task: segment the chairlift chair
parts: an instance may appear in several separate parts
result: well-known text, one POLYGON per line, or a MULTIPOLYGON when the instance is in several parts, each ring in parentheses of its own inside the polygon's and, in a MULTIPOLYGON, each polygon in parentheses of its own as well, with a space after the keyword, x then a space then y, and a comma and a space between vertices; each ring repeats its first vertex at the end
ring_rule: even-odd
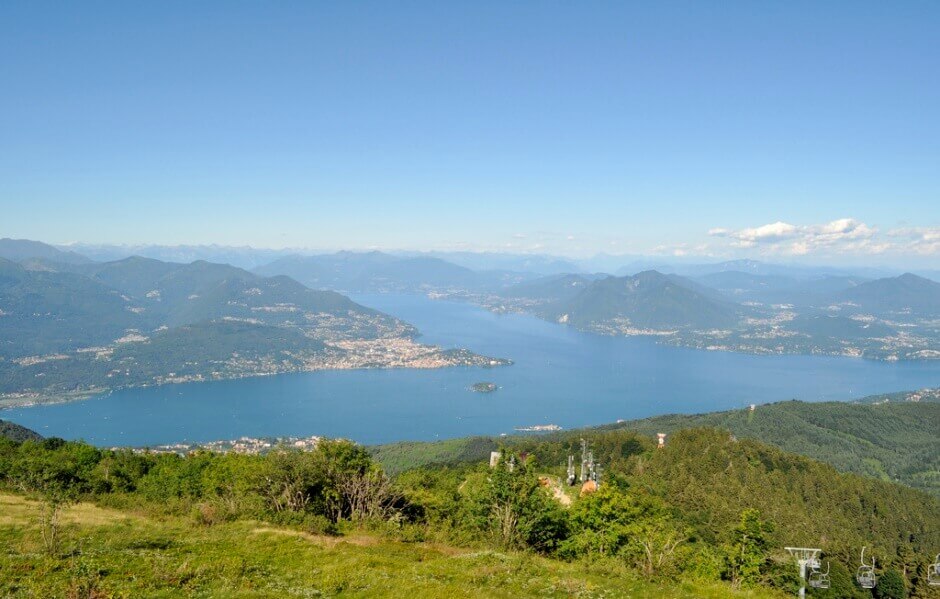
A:
POLYGON ((933 586, 940 586, 940 553, 935 558, 935 563, 928 565, 928 572, 927 579, 928 585, 933 586))
POLYGON ((875 587, 877 583, 877 578, 874 571, 875 565, 875 560, 873 557, 871 565, 867 565, 864 561, 864 555, 865 547, 863 547, 861 554, 861 565, 857 571, 856 579, 860 587, 867 589, 871 589, 875 587))
POLYGON ((812 569, 808 577, 808 583, 812 588, 825 589, 830 588, 830 565, 827 561, 827 570, 823 573, 818 567, 818 560, 817 562, 817 566, 812 569))

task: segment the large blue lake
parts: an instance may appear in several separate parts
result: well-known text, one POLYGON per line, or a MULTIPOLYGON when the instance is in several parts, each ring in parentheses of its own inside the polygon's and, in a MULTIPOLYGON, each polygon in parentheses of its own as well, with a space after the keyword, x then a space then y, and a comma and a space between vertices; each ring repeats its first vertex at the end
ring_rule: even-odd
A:
POLYGON ((85 440, 100 445, 153 445, 181 441, 203 441, 250 436, 341 436, 368 444, 400 440, 428 440, 476 434, 511 433, 514 427, 550 423, 569 428, 674 412, 695 413, 794 398, 812 401, 856 398, 871 394, 940 385, 940 362, 883 363, 849 358, 803 356, 755 356, 667 347, 642 338, 614 338, 585 334, 525 315, 496 315, 471 305, 429 300, 423 296, 357 296, 358 301, 409 321, 423 332, 423 341, 449 347, 464 347, 488 355, 511 358, 515 365, 493 369, 389 370, 328 371, 119 391, 103 397, 72 403, 0 411, 0 416, 49 435, 85 440), (476 394, 468 388, 480 380, 497 382, 500 390, 491 394, 476 394))

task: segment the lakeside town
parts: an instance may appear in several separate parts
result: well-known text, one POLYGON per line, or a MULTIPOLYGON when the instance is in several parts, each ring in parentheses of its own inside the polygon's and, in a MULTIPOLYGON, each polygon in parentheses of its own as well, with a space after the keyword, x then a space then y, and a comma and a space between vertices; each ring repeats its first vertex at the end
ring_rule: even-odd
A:
MULTIPOLYGON (((300 451, 314 451, 322 438, 318 436, 302 437, 256 437, 244 436, 236 439, 205 442, 181 442, 147 447, 131 448, 134 453, 154 453, 177 454, 183 456, 200 451, 209 451, 219 453, 233 453, 251 455, 262 455, 274 449, 281 448, 300 451)), ((125 449, 117 446, 110 449, 114 451, 125 449)))
MULTIPOLYGON (((173 384, 225 380, 299 372, 327 370, 382 369, 388 368, 435 369, 461 366, 489 368, 510 365, 512 360, 481 355, 465 349, 449 349, 419 343, 410 337, 380 337, 373 339, 339 339, 326 342, 322 349, 281 350, 268 352, 234 351, 224 359, 154 362, 152 352, 140 355, 125 353, 116 358, 114 347, 100 347, 44 356, 31 356, 14 360, 0 360, 0 375, 5 373, 9 390, 0 394, 0 409, 83 399, 117 389, 173 384)), ((134 342, 135 346, 145 347, 150 340, 134 342)))

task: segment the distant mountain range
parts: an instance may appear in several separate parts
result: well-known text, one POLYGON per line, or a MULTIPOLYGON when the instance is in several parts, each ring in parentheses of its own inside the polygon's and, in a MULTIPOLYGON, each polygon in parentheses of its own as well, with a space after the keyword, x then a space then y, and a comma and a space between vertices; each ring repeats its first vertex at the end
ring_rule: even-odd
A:
POLYGON ((768 277, 777 276, 803 280, 819 279, 825 277, 858 277, 868 279, 887 277, 901 274, 896 270, 884 268, 816 266, 793 264, 776 264, 747 259, 734 260, 715 263, 668 262, 668 261, 645 259, 632 262, 616 270, 616 274, 621 275, 631 274, 644 270, 655 269, 665 273, 695 278, 720 273, 733 272, 768 277))
POLYGON ((592 271, 579 261, 547 255, 537 254, 520 254, 496 252, 403 252, 404 256, 421 256, 438 258, 476 271, 506 271, 541 276, 588 272, 592 271))
POLYGON ((206 321, 239 320, 250 324, 280 326, 290 323, 303 330, 329 331, 332 338, 376 338, 392 332, 411 335, 415 331, 400 321, 359 305, 335 292, 309 289, 287 277, 265 278, 231 266, 201 262, 178 264, 137 257, 114 262, 60 265, 61 270, 51 270, 52 264, 46 263, 43 270, 30 270, 18 264, 0 258, 0 304, 4 312, 0 327, 4 332, 0 355, 19 356, 77 350, 84 347, 110 343, 132 330, 144 335, 161 327, 175 327, 206 321), (324 325, 327 320, 337 322, 336 326, 324 325))
POLYGON ((134 256, 145 257, 167 262, 188 263, 201 260, 210 262, 228 264, 246 269, 251 269, 268 263, 278 258, 294 253, 294 250, 276 250, 243 246, 199 245, 116 245, 94 244, 74 244, 67 246, 60 246, 60 249, 70 250, 96 261, 105 262, 115 261, 134 256))
POLYGON ((723 271, 694 277, 695 281, 719 291, 735 301, 756 301, 766 303, 791 303, 799 305, 809 305, 825 303, 835 294, 849 289, 870 280, 862 277, 827 275, 805 279, 782 275, 768 275, 737 271, 723 271))
MULTIPOLYGON (((760 353, 824 353, 888 359, 940 359, 940 283, 911 273, 885 277, 876 269, 844 269, 769 264, 748 259, 712 264, 664 264, 665 272, 646 270, 621 276, 580 272, 577 263, 541 256, 464 252, 393 254, 382 252, 342 252, 314 255, 280 255, 251 271, 201 260, 183 264, 136 256, 108 262, 94 262, 78 254, 33 241, 1 240, 0 256, 10 259, 0 267, 8 288, 5 311, 19 314, 18 318, 3 318, 13 338, 22 339, 17 351, 33 354, 113 341, 129 330, 145 331, 227 319, 278 327, 295 326, 311 339, 372 339, 387 336, 381 329, 413 336, 404 325, 367 310, 336 293, 419 293, 475 302, 495 311, 524 311, 587 331, 615 335, 656 335, 662 342, 702 348, 760 353), (333 327, 311 324, 325 322, 330 315, 333 327), (28 313, 27 304, 39 308, 28 313)), ((182 254, 228 252, 257 259, 265 254, 248 248, 189 246, 172 249, 182 254)), ((0 355, 10 355, 12 341, 7 339, 0 355)), ((608 263, 617 257, 605 256, 597 259, 608 263)), ((640 260, 620 271, 641 265, 640 260)))
POLYGON ((0 240, 0 257, 15 262, 36 258, 64 264, 82 264, 92 262, 89 258, 71 251, 61 250, 44 243, 30 240, 4 238, 0 240))
MULTIPOLYGON (((731 271, 768 276, 781 276, 799 279, 819 279, 823 277, 854 277, 866 279, 886 278, 902 274, 902 270, 888 267, 816 266, 801 264, 777 264, 748 259, 701 263, 691 258, 675 258, 635 255, 598 254, 585 258, 569 258, 537 253, 515 253, 491 251, 384 251, 386 255, 406 258, 417 257, 435 258, 476 271, 505 271, 524 274, 531 278, 549 275, 603 273, 625 276, 651 270, 693 278, 711 274, 731 271)), ((288 256, 324 256, 331 252, 309 250, 252 248, 248 246, 202 245, 118 245, 80 243, 56 247, 33 241, 0 239, 0 256, 18 262, 23 257, 43 257, 60 263, 70 260, 43 254, 49 250, 73 255, 73 260, 114 261, 133 256, 149 257, 163 261, 187 263, 199 260, 227 264, 251 270, 288 256), (24 252, 14 247, 28 245, 45 246, 42 252, 34 248, 24 252)), ((940 269, 907 269, 914 274, 940 282, 940 269)))
POLYGON ((633 276, 564 275, 540 278, 486 294, 469 294, 465 297, 496 311, 516 311, 529 312, 582 330, 609 335, 654 335, 667 344, 755 353, 815 353, 861 356, 883 359, 940 359, 940 284, 912 274, 874 280, 848 276, 824 276, 807 279, 736 271, 724 271, 690 278, 646 270, 633 276))
POLYGON ((423 256, 406 257, 377 252, 360 253, 356 252, 340 252, 333 254, 306 256, 297 255, 281 258, 254 271, 265 276, 287 275, 311 287, 333 289, 354 293, 399 292, 422 292, 451 289, 474 290, 504 287, 532 277, 507 271, 475 271, 435 257, 423 256))

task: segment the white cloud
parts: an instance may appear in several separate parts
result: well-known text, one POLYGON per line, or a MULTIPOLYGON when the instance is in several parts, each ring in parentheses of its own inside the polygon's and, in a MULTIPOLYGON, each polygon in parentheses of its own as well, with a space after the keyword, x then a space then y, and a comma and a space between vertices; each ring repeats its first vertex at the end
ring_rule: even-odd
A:
POLYGON ((914 228, 904 228, 892 230, 888 234, 891 238, 895 239, 897 244, 904 248, 907 252, 920 255, 929 255, 940 254, 940 227, 916 227, 914 228))
POLYGON ((798 228, 790 224, 779 221, 774 223, 752 228, 744 229, 730 235, 741 241, 752 242, 774 241, 791 238, 798 234, 798 228))
MULTIPOLYGON (((852 218, 840 218, 827 223, 810 225, 796 225, 780 221, 755 227, 733 230, 725 228, 713 228, 707 232, 712 236, 728 238, 730 247, 742 249, 757 249, 761 254, 775 255, 804 256, 810 254, 879 254, 897 249, 897 245, 879 238, 877 229, 852 218)), ((933 247, 927 239, 931 230, 909 230, 903 235, 912 239, 911 243, 926 251, 940 251, 940 238, 933 247)))

